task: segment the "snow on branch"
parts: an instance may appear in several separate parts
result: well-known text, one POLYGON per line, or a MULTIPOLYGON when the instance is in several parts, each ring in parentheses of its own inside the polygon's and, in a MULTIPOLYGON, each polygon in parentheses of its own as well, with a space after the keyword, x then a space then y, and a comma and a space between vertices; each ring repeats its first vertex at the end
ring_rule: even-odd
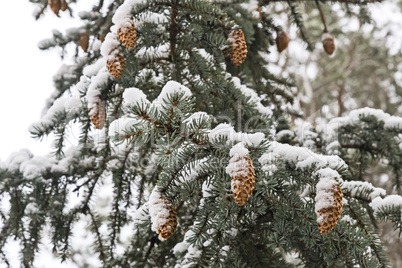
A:
POLYGON ((386 195, 386 191, 385 190, 381 188, 375 187, 370 183, 365 181, 364 182, 360 181, 344 181, 342 184, 342 189, 347 190, 344 192, 349 192, 353 198, 362 194, 366 194, 369 199, 372 200, 380 196, 384 196, 386 195))
POLYGON ((335 118, 326 123, 321 124, 317 126, 318 132, 329 133, 326 135, 332 135, 340 128, 348 125, 351 126, 357 126, 362 124, 364 119, 362 119, 372 116, 378 121, 384 122, 384 129, 393 129, 402 130, 402 117, 392 116, 390 114, 386 113, 379 109, 375 109, 366 107, 366 108, 357 109, 350 112, 348 116, 340 117, 335 118))
POLYGON ((88 102, 89 116, 94 115, 98 113, 98 104, 100 101, 101 90, 105 87, 111 77, 111 76, 105 67, 102 67, 95 76, 92 77, 91 80, 86 96, 87 102, 88 102))
POLYGON ((335 170, 342 166, 346 166, 346 164, 340 157, 332 155, 329 156, 316 153, 306 148, 293 146, 286 144, 279 143, 274 141, 269 147, 267 152, 260 157, 259 162, 264 165, 270 162, 274 158, 280 158, 286 162, 294 164, 298 168, 304 169, 311 168, 314 164, 317 169, 326 167, 327 166, 332 169, 335 170))
POLYGON ((145 3, 147 1, 141 0, 125 0, 123 4, 117 9, 111 21, 115 24, 117 28, 127 27, 127 28, 131 26, 132 16, 132 12, 134 7, 139 4, 145 3))
POLYGON ((171 80, 166 83, 158 97, 158 98, 153 101, 154 106, 158 109, 164 111, 163 105, 166 101, 167 103, 170 97, 174 95, 182 95, 186 97, 190 97, 193 95, 192 94, 189 88, 175 81, 171 80))
POLYGON ((396 195, 390 195, 384 198, 379 197, 377 197, 369 204, 373 209, 376 212, 380 212, 380 210, 386 208, 386 207, 399 206, 400 206, 402 210, 402 196, 396 195))
POLYGON ((143 91, 137 88, 126 88, 123 94, 123 103, 127 108, 143 104, 147 105, 151 104, 150 103, 147 98, 147 97, 143 92, 143 91))
POLYGON ((236 132, 233 127, 229 124, 225 123, 221 123, 213 129, 212 129, 208 135, 209 137, 210 142, 212 143, 216 142, 220 138, 227 138, 227 143, 242 142, 249 146, 257 147, 259 145, 263 142, 265 138, 265 134, 260 132, 249 134, 248 133, 236 132))
POLYGON ((244 96, 248 97, 251 99, 249 101, 255 105, 256 105, 257 110, 262 114, 268 116, 272 116, 273 113, 271 107, 267 107, 262 104, 263 98, 260 97, 254 90, 250 88, 245 85, 242 85, 240 79, 237 77, 232 77, 232 81, 238 89, 242 92, 244 96))

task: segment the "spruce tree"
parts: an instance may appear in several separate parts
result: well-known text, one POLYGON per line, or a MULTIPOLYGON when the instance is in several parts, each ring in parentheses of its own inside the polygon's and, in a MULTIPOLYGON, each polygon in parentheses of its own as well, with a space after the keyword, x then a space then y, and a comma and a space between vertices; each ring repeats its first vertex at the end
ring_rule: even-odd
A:
MULTIPOLYGON (((383 221, 392 222, 396 230, 401 231, 402 191, 402 118, 369 108, 354 110, 349 115, 313 126, 307 124, 295 131, 292 120, 303 115, 296 106, 294 84, 291 80, 271 74, 266 67, 268 53, 276 49, 286 53, 290 36, 271 18, 275 1, 139 0, 98 1, 90 11, 74 10, 76 0, 31 0, 38 8, 36 18, 67 12, 79 15, 83 27, 70 29, 65 34, 53 31, 53 37, 40 43, 40 49, 47 49, 75 44, 77 48, 73 64, 62 66, 54 78, 55 90, 48 102, 48 109, 44 116, 29 128, 33 136, 40 139, 51 133, 55 136, 53 153, 46 156, 34 156, 27 149, 13 154, 6 162, 0 164, 0 199, 10 207, 1 211, 0 255, 3 263, 9 264, 4 248, 8 241, 15 239, 21 244, 21 266, 32 267, 40 244, 46 238, 50 239, 53 252, 61 261, 74 262, 80 267, 282 267, 387 267, 389 263, 379 236, 383 221), (392 192, 368 183, 366 171, 374 161, 384 161, 391 174, 392 192), (66 137, 79 131, 76 144, 67 146, 66 137), (77 246, 77 242, 85 236, 85 242, 77 246)), ((332 54, 337 35, 328 32, 323 7, 332 4, 328 1, 283 1, 290 19, 299 29, 300 37, 310 51, 322 41, 310 39, 300 8, 302 4, 318 10, 323 22, 323 45, 327 54, 332 54)), ((338 0, 346 10, 356 6, 361 10, 361 19, 367 18, 365 6, 373 1, 338 0)))

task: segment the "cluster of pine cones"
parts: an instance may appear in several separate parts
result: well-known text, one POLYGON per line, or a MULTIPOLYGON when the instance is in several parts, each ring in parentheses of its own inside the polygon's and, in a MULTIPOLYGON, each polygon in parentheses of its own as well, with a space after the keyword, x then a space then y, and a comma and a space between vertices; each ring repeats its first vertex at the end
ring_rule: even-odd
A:
MULTIPOLYGON (((130 21, 130 26, 128 27, 122 27, 118 29, 117 36, 119 40, 122 44, 125 47, 129 49, 133 49, 135 46, 137 38, 137 34, 135 26, 133 21, 130 21)), ((118 55, 112 60, 108 60, 107 63, 107 69, 111 75, 115 77, 116 79, 120 79, 125 65, 125 60, 122 52, 121 50, 116 53, 118 55)))
POLYGON ((66 11, 68 9, 68 5, 66 1, 67 0, 48 0, 48 4, 51 10, 57 15, 59 15, 60 10, 62 11, 66 11))
MULTIPOLYGON (((255 172, 252 161, 249 157, 245 156, 237 160, 240 161, 245 161, 246 165, 240 165, 237 174, 243 174, 232 177, 232 190, 235 201, 239 206, 243 206, 251 196, 255 186, 255 172)), ((325 218, 317 225, 321 234, 326 234, 335 227, 340 217, 342 210, 342 192, 338 184, 337 189, 332 192, 336 201, 333 207, 324 209, 319 212, 325 218)), ((247 47, 243 31, 235 28, 229 35, 229 41, 231 48, 230 59, 234 65, 239 66, 244 62, 247 56, 247 47)), ((172 236, 176 230, 177 226, 177 216, 175 208, 168 199, 161 197, 160 202, 169 213, 166 223, 160 226, 157 231, 161 238, 166 239, 172 236)), ((132 20, 130 27, 120 28, 117 33, 118 39, 124 47, 132 50, 135 46, 137 38, 136 28, 132 20)), ((107 71, 116 78, 120 79, 125 65, 125 61, 121 50, 118 47, 119 51, 114 51, 116 56, 111 60, 107 60, 107 71)), ((89 117, 97 130, 103 128, 106 116, 105 102, 100 99, 96 106, 98 112, 89 117)), ((280 30, 277 34, 276 43, 278 51, 281 52, 288 47, 289 39, 287 33, 280 30)), ((322 41, 326 52, 331 55, 335 49, 334 38, 327 32, 322 41)), ((85 51, 87 50, 87 35, 80 35, 80 47, 85 51)), ((49 0, 49 2, 60 2, 65 0, 49 0)))

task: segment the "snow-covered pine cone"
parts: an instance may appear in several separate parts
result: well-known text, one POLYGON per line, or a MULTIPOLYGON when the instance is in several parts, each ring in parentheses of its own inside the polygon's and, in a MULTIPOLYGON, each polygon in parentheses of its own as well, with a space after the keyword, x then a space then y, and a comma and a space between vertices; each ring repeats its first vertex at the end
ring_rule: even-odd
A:
POLYGON ((279 53, 280 53, 284 50, 287 49, 289 41, 288 34, 286 32, 282 31, 281 31, 277 33, 276 44, 279 53))
POLYGON ((249 157, 245 156, 240 158, 233 163, 233 170, 231 173, 231 180, 232 178, 231 186, 236 203, 240 206, 243 206, 251 196, 253 191, 255 187, 255 172, 252 161, 249 157))
POLYGON ((324 33, 322 36, 322 43, 324 47, 324 49, 328 55, 332 55, 334 53, 335 49, 335 44, 334 39, 332 35, 328 33, 324 33))
POLYGON ((107 69, 111 75, 115 77, 116 79, 120 79, 121 77, 121 75, 124 69, 125 64, 125 60, 122 54, 123 53, 120 53, 112 59, 108 59, 107 62, 107 66, 106 64, 107 69))
POLYGON ((48 0, 48 4, 51 10, 57 15, 58 15, 61 8, 61 1, 59 0, 48 0))
POLYGON ((230 34, 228 39, 231 46, 231 60, 234 65, 239 66, 243 63, 247 56, 247 47, 245 39, 244 34, 241 30, 233 30, 230 34))
POLYGON ((89 34, 85 32, 81 33, 80 32, 79 41, 79 46, 84 50, 82 51, 87 52, 89 45, 89 34))
POLYGON ((66 1, 67 0, 61 0, 61 8, 60 8, 63 12, 67 10, 68 9, 68 5, 66 1))
POLYGON ((159 239, 167 239, 171 237, 175 233, 177 226, 177 216, 176 211, 171 202, 160 194, 157 188, 155 188, 152 193, 150 197, 149 204, 149 211, 151 219, 152 225, 151 229, 159 235, 159 239))
POLYGON ((90 119, 96 129, 102 129, 104 126, 106 119, 106 108, 105 101, 100 99, 95 103, 95 105, 96 106, 89 110, 90 119))
POLYGON ((137 38, 137 34, 135 26, 133 21, 131 19, 130 21, 130 25, 129 27, 125 27, 123 26, 119 28, 117 32, 117 36, 119 40, 125 47, 129 49, 133 49, 135 46, 137 38))
POLYGON ((321 185, 317 184, 316 208, 317 220, 319 230, 320 234, 326 234, 330 232, 336 225, 340 218, 342 211, 342 207, 343 195, 340 186, 336 183, 331 186, 325 185, 321 185), (318 202, 322 203, 317 206, 318 202))

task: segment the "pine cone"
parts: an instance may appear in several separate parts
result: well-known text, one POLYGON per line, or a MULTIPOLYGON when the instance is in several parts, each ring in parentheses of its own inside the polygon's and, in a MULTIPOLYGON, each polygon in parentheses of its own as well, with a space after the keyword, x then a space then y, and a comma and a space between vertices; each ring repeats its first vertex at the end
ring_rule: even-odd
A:
POLYGON ((255 187, 255 173, 252 161, 249 157, 245 156, 240 158, 234 162, 234 169, 232 172, 232 182, 231 184, 234 197, 236 202, 239 206, 243 206, 251 196, 253 191, 255 187))
POLYGON ((125 47, 129 49, 133 49, 134 48, 136 43, 137 37, 136 29, 133 21, 130 21, 131 26, 129 27, 122 27, 118 29, 117 36, 119 40, 125 47))
POLYGON ((320 234, 326 234, 330 232, 336 225, 340 218, 342 211, 342 204, 343 196, 342 191, 338 183, 332 190, 325 192, 330 194, 333 200, 333 204, 332 206, 320 209, 317 214, 317 218, 318 226, 320 234))
POLYGON ((156 231, 159 235, 159 239, 167 239, 171 237, 175 233, 177 226, 177 216, 176 211, 172 204, 169 200, 162 196, 156 191, 154 190, 150 197, 149 206, 149 210, 151 218, 152 224, 152 230, 156 231))
POLYGON ((102 129, 104 126, 106 119, 106 107, 105 102, 106 101, 98 99, 100 100, 97 102, 95 107, 89 111, 90 117, 91 122, 92 122, 96 129, 102 129))
POLYGON ((125 64, 125 60, 122 54, 118 54, 113 60, 107 60, 107 69, 111 75, 115 77, 116 79, 120 79, 121 77, 121 75, 124 69, 125 64))
POLYGON ((60 8, 63 12, 67 10, 68 9, 68 5, 66 1, 67 0, 61 0, 61 8, 60 8))
POLYGON ((240 66, 247 57, 247 47, 245 39, 244 34, 241 30, 234 30, 230 33, 229 37, 229 41, 231 46, 231 60, 235 66, 240 66))
POLYGON ((277 33, 276 43, 279 54, 280 53, 288 47, 289 39, 287 33, 283 31, 281 31, 277 33))
POLYGON ((61 1, 59 0, 48 0, 48 4, 51 10, 57 15, 58 15, 61 8, 61 1))
POLYGON ((82 51, 87 52, 89 45, 89 34, 85 32, 83 33, 81 33, 79 37, 79 46, 84 50, 82 51))
POLYGON ((258 5, 257 10, 259 12, 259 16, 260 22, 263 18, 263 15, 261 7, 258 5))
POLYGON ((328 33, 324 33, 322 37, 322 41, 324 48, 324 49, 328 55, 332 55, 334 53, 335 49, 335 44, 334 39, 332 35, 328 33))

